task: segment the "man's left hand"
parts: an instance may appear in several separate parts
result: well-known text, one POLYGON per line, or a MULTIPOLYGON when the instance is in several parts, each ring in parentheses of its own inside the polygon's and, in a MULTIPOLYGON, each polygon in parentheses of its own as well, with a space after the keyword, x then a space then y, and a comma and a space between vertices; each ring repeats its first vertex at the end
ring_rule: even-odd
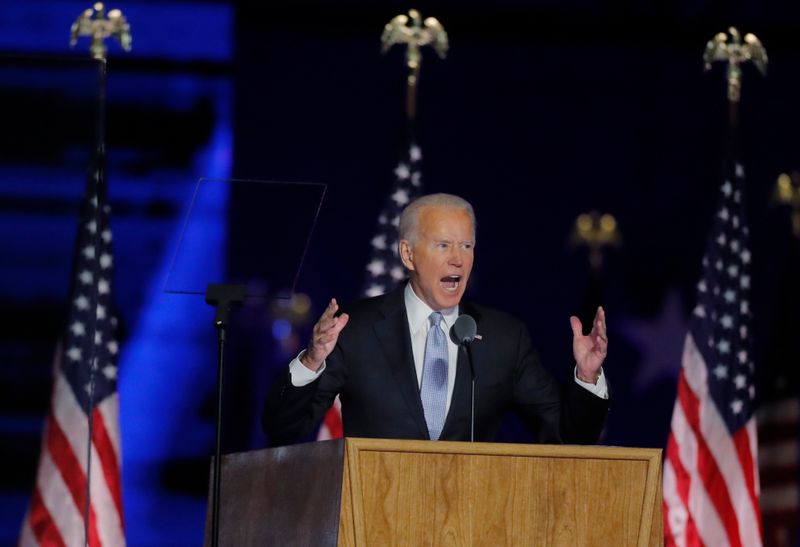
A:
POLYGON ((599 307, 594 318, 591 332, 587 335, 583 336, 583 329, 581 321, 575 316, 570 317, 570 321, 573 332, 573 352, 577 367, 576 374, 579 380, 589 383, 595 384, 600 376, 600 370, 607 354, 608 343, 605 314, 603 308, 599 307))

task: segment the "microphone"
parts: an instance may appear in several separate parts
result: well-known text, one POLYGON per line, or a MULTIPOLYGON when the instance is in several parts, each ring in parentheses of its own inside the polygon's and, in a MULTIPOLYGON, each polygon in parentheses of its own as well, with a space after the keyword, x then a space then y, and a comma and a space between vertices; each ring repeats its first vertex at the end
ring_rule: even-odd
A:
POLYGON ((477 326, 475 320, 470 315, 462 314, 456 320, 450 332, 451 338, 456 345, 463 345, 468 344, 473 341, 477 333, 477 326))
POLYGON ((466 351, 471 377, 471 397, 470 420, 470 442, 474 442, 475 410, 475 373, 471 350, 471 342, 475 339, 477 332, 477 326, 474 318, 466 314, 462 314, 456 320, 450 331, 451 340, 466 351))

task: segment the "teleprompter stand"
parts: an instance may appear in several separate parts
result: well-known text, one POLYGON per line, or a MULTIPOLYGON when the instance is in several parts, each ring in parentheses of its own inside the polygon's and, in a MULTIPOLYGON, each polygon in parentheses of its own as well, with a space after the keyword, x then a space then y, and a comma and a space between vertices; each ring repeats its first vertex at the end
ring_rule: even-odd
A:
POLYGON ((215 307, 216 310, 214 324, 218 334, 218 367, 217 390, 216 425, 215 454, 213 462, 212 515, 212 546, 217 547, 219 539, 219 509, 220 479, 222 423, 224 352, 229 311, 232 306, 239 306, 243 305, 247 289, 242 285, 209 284, 205 297, 206 303, 215 307))
POLYGON ((325 185, 242 180, 200 179, 188 208, 188 214, 166 283, 165 292, 192 295, 205 295, 205 301, 215 308, 214 326, 217 331, 217 394, 215 450, 212 468, 213 479, 210 495, 210 543, 215 547, 219 544, 220 511, 224 504, 221 466, 222 458, 224 357, 231 308, 244 305, 248 299, 268 300, 288 298, 292 296, 325 191, 325 185))

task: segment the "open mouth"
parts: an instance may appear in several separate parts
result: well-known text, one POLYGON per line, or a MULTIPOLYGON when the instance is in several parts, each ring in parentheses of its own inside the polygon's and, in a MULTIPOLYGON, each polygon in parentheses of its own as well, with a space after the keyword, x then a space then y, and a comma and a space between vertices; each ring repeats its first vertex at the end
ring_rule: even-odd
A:
POLYGON ((452 292, 456 292, 460 284, 461 276, 456 275, 444 276, 440 281, 445 291, 452 292))

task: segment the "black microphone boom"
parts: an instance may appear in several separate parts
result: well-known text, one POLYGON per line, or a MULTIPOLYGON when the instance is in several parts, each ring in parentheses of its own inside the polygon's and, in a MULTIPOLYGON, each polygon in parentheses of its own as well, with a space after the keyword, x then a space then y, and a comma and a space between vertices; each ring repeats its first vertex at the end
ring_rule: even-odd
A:
POLYGON ((466 350, 471 377, 471 398, 470 421, 470 441, 474 443, 475 407, 475 373, 471 350, 471 342, 475 339, 477 332, 477 326, 474 318, 464 313, 457 318, 450 332, 451 340, 466 350))

